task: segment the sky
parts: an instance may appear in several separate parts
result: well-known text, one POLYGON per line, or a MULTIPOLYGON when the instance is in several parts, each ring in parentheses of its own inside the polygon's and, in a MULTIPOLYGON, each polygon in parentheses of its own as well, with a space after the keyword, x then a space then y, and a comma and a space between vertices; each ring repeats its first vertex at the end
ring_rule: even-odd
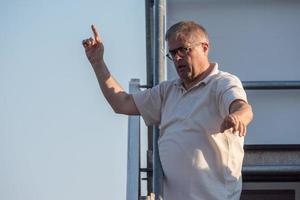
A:
POLYGON ((75 200, 90 199, 125 199, 126 193, 127 125, 127 116, 114 114, 102 94, 91 66, 85 56, 81 41, 92 36, 90 26, 93 22, 97 26, 105 46, 105 60, 111 72, 126 91, 131 78, 140 78, 142 83, 146 83, 145 26, 145 8, 144 1, 138 0, 123 1, 119 0, 87 0, 83 1, 57 0, 48 1, 44 0, 0 0, 0 92, 0 199, 7 200, 63 200, 70 199, 75 200))

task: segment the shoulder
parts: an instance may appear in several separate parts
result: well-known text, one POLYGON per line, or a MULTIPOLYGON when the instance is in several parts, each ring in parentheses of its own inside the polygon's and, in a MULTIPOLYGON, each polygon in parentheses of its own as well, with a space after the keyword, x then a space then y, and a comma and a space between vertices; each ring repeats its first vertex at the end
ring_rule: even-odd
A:
POLYGON ((158 85, 161 85, 163 87, 169 87, 177 84, 181 82, 180 81, 179 79, 174 79, 170 80, 163 81, 158 85))
POLYGON ((157 85, 152 88, 153 89, 159 93, 161 98, 163 99, 165 98, 171 93, 175 91, 179 84, 181 84, 180 80, 179 79, 176 79, 172 80, 168 80, 164 81, 157 85))
POLYGON ((212 86, 213 91, 220 95, 229 90, 237 90, 239 91, 244 90, 243 87, 243 86, 240 80, 237 76, 232 74, 228 72, 220 71, 219 71, 215 74, 214 74, 212 86))
POLYGON ((225 87, 229 85, 243 86, 242 85, 242 84, 240 80, 237 76, 230 73, 229 72, 219 71, 216 75, 215 80, 218 87, 223 87, 223 86, 225 87))
POLYGON ((163 81, 156 86, 153 87, 157 87, 161 90, 168 90, 174 87, 179 84, 180 84, 180 80, 178 79, 172 79, 174 80, 169 80, 163 81))
POLYGON ((235 75, 228 72, 220 71, 216 74, 216 75, 219 81, 234 80, 239 80, 240 82, 240 79, 235 75))
POLYGON ((167 81, 163 81, 157 85, 153 86, 153 87, 148 89, 144 91, 144 93, 157 94, 162 98, 170 89, 174 88, 174 87, 176 84, 177 83, 176 80, 165 80, 167 81))

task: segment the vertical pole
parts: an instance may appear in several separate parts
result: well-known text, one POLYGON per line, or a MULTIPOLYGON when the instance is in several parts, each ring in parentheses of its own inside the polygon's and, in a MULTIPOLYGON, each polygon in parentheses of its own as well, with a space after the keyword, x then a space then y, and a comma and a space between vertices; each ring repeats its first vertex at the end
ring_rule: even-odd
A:
POLYGON ((155 0, 154 3, 154 23, 153 27, 154 31, 154 46, 153 51, 154 49, 154 64, 153 81, 153 85, 156 85, 165 80, 165 43, 164 39, 165 29, 165 8, 166 10, 165 0, 155 0))
POLYGON ((153 48, 154 50, 153 43, 154 42, 153 35, 154 31, 153 30, 153 19, 154 17, 153 12, 154 0, 145 0, 145 9, 146 27, 146 55, 147 67, 146 65, 147 71, 147 85, 151 87, 153 86, 153 62, 154 54, 153 48))
MULTIPOLYGON (((154 31, 154 62, 153 71, 154 69, 153 76, 153 86, 158 84, 165 79, 165 44, 164 40, 165 24, 165 0, 155 0, 154 3, 154 27, 153 25, 154 31)), ((163 173, 159 155, 158 145, 159 131, 158 127, 153 128, 153 191, 155 194, 155 200, 162 200, 163 194, 163 173)))
MULTIPOLYGON (((153 51, 153 32, 153 19, 154 15, 153 14, 153 10, 154 0, 145 0, 145 9, 146 29, 146 51, 147 67, 146 65, 147 71, 147 85, 150 87, 154 86, 153 85, 153 71, 154 73, 153 66, 153 56, 154 58, 153 51)), ((147 135, 148 146, 147 153, 147 167, 148 169, 152 168, 153 164, 152 160, 153 150, 152 140, 153 136, 153 126, 148 126, 147 135)), ((148 171, 147 174, 147 186, 148 196, 153 191, 152 186, 152 181, 153 175, 152 177, 152 172, 148 171)))
MULTIPOLYGON (((127 167, 127 183, 126 200, 139 200, 140 198, 140 116, 129 116, 128 119, 128 134, 127 167)), ((139 91, 139 86, 140 84, 139 79, 131 79, 129 87, 129 93, 135 93, 139 91)))

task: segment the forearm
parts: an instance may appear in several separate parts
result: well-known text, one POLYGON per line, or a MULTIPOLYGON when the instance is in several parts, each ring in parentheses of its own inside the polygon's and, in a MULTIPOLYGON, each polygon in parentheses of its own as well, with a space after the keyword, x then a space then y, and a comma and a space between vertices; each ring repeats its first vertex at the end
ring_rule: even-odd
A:
POLYGON ((125 92, 119 83, 113 78, 108 69, 104 61, 103 62, 93 65, 93 68, 95 73, 102 92, 108 102, 116 113, 122 113, 122 111, 121 111, 124 101, 126 101, 126 98, 129 98, 129 94, 125 92))

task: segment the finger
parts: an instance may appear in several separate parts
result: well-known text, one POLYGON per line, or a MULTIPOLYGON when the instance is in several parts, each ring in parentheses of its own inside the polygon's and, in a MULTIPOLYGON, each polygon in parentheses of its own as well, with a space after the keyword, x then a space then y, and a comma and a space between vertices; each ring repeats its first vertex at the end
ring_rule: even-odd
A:
POLYGON ((243 124, 243 136, 247 135, 246 134, 247 128, 245 124, 243 124))
POLYGON ((241 138, 243 135, 243 129, 244 131, 243 125, 244 124, 240 123, 239 122, 238 133, 241 138))
POLYGON ((96 43, 94 39, 91 37, 89 39, 90 44, 93 45, 96 43))
POLYGON ((227 116, 223 121, 221 125, 221 131, 222 133, 227 129, 229 128, 228 121, 229 120, 227 116))
POLYGON ((247 130, 247 126, 244 126, 244 132, 243 136, 246 136, 247 130))
POLYGON ((94 24, 91 26, 94 36, 96 42, 100 42, 101 41, 98 31, 97 32, 96 27, 94 24))
POLYGON ((89 39, 87 39, 83 41, 83 43, 86 47, 90 47, 92 44, 91 40, 89 39))
POLYGON ((240 130, 240 122, 239 121, 235 121, 234 126, 234 132, 236 132, 240 130))
POLYGON ((86 48, 88 47, 88 40, 86 39, 82 41, 83 46, 86 48))
POLYGON ((229 115, 226 119, 225 121, 224 119, 225 123, 225 129, 230 129, 231 127, 233 132, 234 128, 234 121, 232 117, 230 116, 229 115))
POLYGON ((246 127, 243 123, 242 127, 243 131, 242 129, 242 135, 245 136, 246 132, 246 127))
POLYGON ((240 123, 239 125, 239 120, 237 119, 235 115, 231 115, 232 123, 233 133, 237 132, 238 130, 239 132, 239 127, 240 123))
POLYGON ((238 133, 240 137, 243 136, 243 127, 242 123, 240 123, 238 129, 238 133))
POLYGON ((83 40, 82 43, 84 46, 86 44, 86 40, 83 40))

